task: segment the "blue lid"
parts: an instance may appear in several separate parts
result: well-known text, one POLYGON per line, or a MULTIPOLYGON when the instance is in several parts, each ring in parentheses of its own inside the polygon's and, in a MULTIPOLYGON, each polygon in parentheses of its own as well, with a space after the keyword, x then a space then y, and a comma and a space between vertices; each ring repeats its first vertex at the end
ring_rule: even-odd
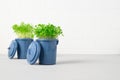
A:
POLYGON ((17 42, 14 40, 13 40, 10 45, 8 49, 8 57, 11 59, 14 57, 17 50, 17 42))
POLYGON ((33 41, 30 45, 27 51, 27 62, 32 65, 33 64, 35 64, 40 55, 41 48, 40 45, 37 41, 33 41))

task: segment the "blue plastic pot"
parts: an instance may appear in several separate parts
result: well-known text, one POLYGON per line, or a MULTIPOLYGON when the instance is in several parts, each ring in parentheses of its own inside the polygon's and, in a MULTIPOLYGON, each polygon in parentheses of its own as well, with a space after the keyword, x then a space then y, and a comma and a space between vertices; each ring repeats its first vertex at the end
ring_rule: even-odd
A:
POLYGON ((56 55, 58 40, 57 39, 51 40, 46 40, 48 39, 44 40, 43 40, 37 39, 39 40, 35 40, 40 44, 41 47, 41 50, 39 58, 39 63, 45 65, 51 65, 56 64, 56 55))
POLYGON ((17 42, 17 55, 18 59, 26 59, 27 51, 27 50, 29 46, 33 40, 33 39, 28 38, 18 39, 20 38, 14 40, 17 42))

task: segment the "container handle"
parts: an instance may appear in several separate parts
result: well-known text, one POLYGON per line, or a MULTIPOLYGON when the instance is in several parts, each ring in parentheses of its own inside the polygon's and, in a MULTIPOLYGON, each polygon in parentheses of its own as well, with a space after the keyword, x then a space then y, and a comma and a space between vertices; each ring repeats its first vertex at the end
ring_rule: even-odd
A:
POLYGON ((56 45, 58 45, 59 41, 60 40, 57 40, 56 45))

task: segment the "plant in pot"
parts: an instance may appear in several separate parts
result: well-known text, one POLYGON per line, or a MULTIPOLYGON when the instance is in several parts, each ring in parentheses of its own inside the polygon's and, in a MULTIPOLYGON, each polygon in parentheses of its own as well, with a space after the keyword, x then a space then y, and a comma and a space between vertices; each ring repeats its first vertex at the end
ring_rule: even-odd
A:
POLYGON ((11 48, 14 48, 13 49, 10 49, 10 46, 9 48, 10 50, 8 51, 13 53, 12 54, 11 56, 9 55, 10 58, 14 58, 13 57, 15 53, 15 50, 12 50, 15 49, 16 47, 18 59, 26 59, 27 51, 27 50, 29 46, 33 40, 32 38, 34 37, 33 32, 33 26, 30 24, 26 24, 23 22, 22 22, 18 25, 19 24, 14 24, 12 27, 12 28, 18 37, 18 38, 15 39, 13 44, 11 44, 11 48), (13 46, 14 44, 14 47, 13 46))
POLYGON ((53 64, 56 64, 56 54, 58 41, 58 37, 59 35, 63 35, 62 28, 61 30, 60 26, 56 26, 52 24, 48 23, 50 24, 40 24, 36 25, 34 29, 34 33, 38 39, 36 41, 40 44, 41 48, 40 57, 39 55, 39 60, 40 64, 51 64, 49 65, 53 64))

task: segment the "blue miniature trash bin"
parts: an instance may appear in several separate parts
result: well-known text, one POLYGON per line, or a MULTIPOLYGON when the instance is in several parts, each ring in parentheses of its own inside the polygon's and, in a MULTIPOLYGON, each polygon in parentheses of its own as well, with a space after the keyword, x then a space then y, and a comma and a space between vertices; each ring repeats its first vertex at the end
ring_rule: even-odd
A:
POLYGON ((24 39, 15 39, 17 43, 18 47, 17 48, 17 55, 18 59, 26 59, 27 51, 27 50, 29 46, 33 40, 34 39, 24 38, 26 39, 22 38, 24 39))
POLYGON ((41 46, 41 53, 39 57, 39 60, 40 64, 47 65, 57 64, 56 63, 56 56, 57 48, 58 40, 57 39, 51 40, 49 40, 45 39, 47 40, 42 40, 38 39, 37 41, 41 46))
POLYGON ((35 63, 39 57, 39 64, 44 65, 51 65, 56 64, 56 55, 58 40, 57 39, 51 40, 44 40, 46 39, 42 40, 38 39, 37 40, 32 42, 28 49, 27 54, 27 60, 29 64, 35 64, 35 63))

